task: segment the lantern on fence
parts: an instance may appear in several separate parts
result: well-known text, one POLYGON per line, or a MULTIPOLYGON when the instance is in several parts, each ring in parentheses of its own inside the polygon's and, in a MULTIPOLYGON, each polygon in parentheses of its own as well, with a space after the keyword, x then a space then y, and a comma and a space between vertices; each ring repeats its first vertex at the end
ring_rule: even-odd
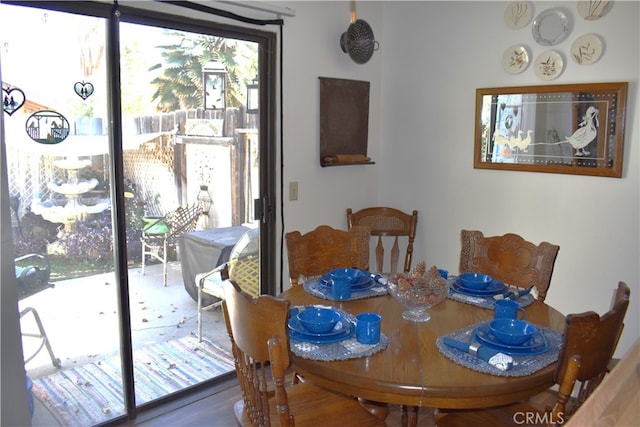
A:
POLYGON ((203 91, 204 109, 215 110, 222 110, 226 109, 226 78, 228 73, 223 64, 219 62, 216 60, 208 62, 204 65, 202 70, 203 80, 203 91))
POLYGON ((259 82, 257 74, 249 85, 247 85, 247 95, 246 112, 253 114, 257 113, 259 108, 259 82))

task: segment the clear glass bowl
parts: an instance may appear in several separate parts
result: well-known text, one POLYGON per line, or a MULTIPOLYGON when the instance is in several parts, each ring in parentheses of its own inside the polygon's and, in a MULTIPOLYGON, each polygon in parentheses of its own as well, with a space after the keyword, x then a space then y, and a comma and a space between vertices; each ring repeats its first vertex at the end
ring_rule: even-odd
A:
POLYGON ((424 322, 429 321, 431 317, 427 310, 443 301, 446 298, 449 291, 449 281, 442 285, 423 284, 409 287, 401 287, 390 281, 388 285, 389 292, 393 298, 409 309, 402 314, 403 319, 415 322, 424 322))

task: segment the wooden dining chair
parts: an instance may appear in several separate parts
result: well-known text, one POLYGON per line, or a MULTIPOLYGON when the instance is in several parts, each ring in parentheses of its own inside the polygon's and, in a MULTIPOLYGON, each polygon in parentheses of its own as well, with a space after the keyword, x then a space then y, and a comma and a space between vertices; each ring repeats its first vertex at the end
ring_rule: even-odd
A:
POLYGON ((525 288, 534 287, 539 300, 544 301, 549 287, 556 257, 560 247, 544 241, 538 245, 527 241, 517 234, 510 233, 499 236, 485 237, 481 231, 461 230, 461 247, 459 273, 476 272, 487 274, 507 284, 525 288))
POLYGON ((239 426, 268 426, 272 425, 287 426, 343 425, 348 426, 385 426, 384 420, 378 418, 365 410, 354 397, 333 393, 307 382, 292 383, 286 379, 290 362, 287 324, 290 302, 267 295, 262 295, 255 299, 243 292, 234 281, 224 281, 225 298, 222 306, 228 333, 231 341, 236 371, 243 398, 234 404, 234 412, 239 426))
POLYGON ((529 413, 526 425, 546 425, 563 424, 598 386, 608 372, 608 364, 614 353, 624 325, 623 323, 629 303, 630 289, 624 282, 619 282, 611 309, 601 317, 593 311, 567 315, 562 347, 554 375, 554 382, 560 386, 557 392, 551 389, 541 393, 522 403, 484 410, 463 410, 436 415, 436 422, 438 427, 450 427, 476 425, 511 426, 518 422, 518 416, 522 422, 529 413), (572 395, 576 381, 579 385, 576 395, 572 395))
POLYGON ((369 248, 370 232, 367 227, 353 227, 347 231, 333 228, 326 225, 322 225, 304 235, 297 231, 288 232, 285 237, 287 249, 290 280, 292 286, 298 285, 301 276, 305 278, 311 278, 319 276, 332 269, 351 267, 367 270, 369 269, 369 248))
POLYGON ((399 237, 406 236, 406 243, 403 264, 403 272, 410 272, 413 250, 413 244, 415 239, 418 216, 418 212, 415 209, 410 215, 397 209, 388 207, 370 207, 355 212, 350 208, 347 209, 347 222, 349 230, 354 226, 362 226, 369 227, 370 231, 372 237, 376 237, 376 247, 375 251, 376 265, 376 272, 397 273, 400 254, 399 237), (385 250, 383 241, 386 236, 393 238, 393 244, 390 250, 389 265, 389 270, 385 269, 384 261, 385 250))

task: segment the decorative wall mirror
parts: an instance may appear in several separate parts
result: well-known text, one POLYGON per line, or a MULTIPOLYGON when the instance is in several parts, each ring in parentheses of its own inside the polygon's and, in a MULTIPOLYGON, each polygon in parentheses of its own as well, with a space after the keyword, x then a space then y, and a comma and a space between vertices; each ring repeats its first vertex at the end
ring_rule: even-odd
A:
POLYGON ((622 171, 626 102, 628 84, 624 82, 491 88, 476 89, 474 168, 558 173, 615 177, 621 177, 622 171))

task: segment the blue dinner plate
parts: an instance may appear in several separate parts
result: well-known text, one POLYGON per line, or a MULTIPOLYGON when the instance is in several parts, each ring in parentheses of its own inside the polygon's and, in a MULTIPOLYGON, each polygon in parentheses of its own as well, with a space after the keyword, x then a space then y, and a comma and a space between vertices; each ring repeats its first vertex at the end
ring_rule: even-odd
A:
POLYGON ((476 328, 474 337, 479 343, 483 344, 507 354, 516 355, 534 355, 544 353, 550 349, 550 343, 546 337, 542 333, 538 332, 535 333, 530 340, 520 345, 511 345, 503 343, 496 338, 490 330, 488 324, 476 328))
POLYGON ((311 338, 320 337, 330 337, 338 335, 345 333, 348 329, 350 324, 349 320, 342 316, 335 326, 331 331, 324 333, 314 333, 309 331, 304 327, 296 316, 294 315, 290 317, 288 323, 289 330, 303 336, 307 336, 311 338))
POLYGON ((481 290, 476 290, 464 287, 460 280, 455 280, 452 287, 455 291, 464 294, 472 296, 491 296, 499 294, 504 294, 508 291, 508 287, 503 283, 499 281, 495 280, 485 289, 481 290))
MULTIPOLYGON (((374 286, 376 282, 370 277, 368 273, 362 272, 362 275, 357 276, 357 281, 351 285, 352 291, 360 291, 367 290, 374 286)), ((328 273, 319 278, 319 284, 324 287, 331 288, 331 283, 329 273, 328 273)))
POLYGON ((305 334, 301 334, 295 331, 290 330, 289 334, 290 338, 300 341, 318 344, 326 344, 339 342, 351 338, 355 334, 356 330, 356 326, 354 323, 347 321, 348 328, 344 328, 341 333, 336 335, 330 336, 310 336, 305 334))

